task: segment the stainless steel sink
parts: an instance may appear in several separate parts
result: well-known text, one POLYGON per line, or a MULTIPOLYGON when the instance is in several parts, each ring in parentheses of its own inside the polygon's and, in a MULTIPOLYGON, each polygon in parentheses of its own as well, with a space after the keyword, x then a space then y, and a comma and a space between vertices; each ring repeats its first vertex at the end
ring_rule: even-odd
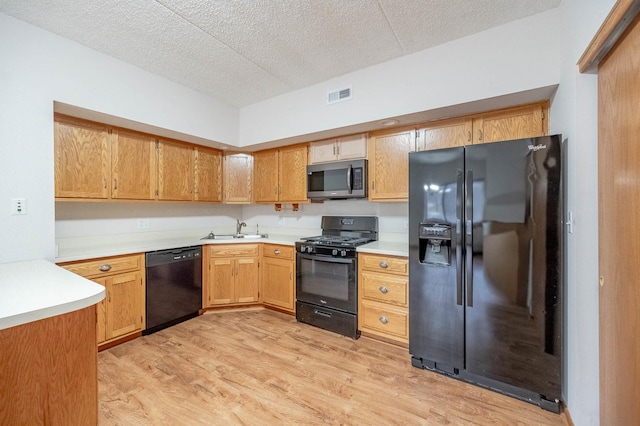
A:
POLYGON ((200 239, 203 240, 223 240, 244 239, 255 239, 268 238, 268 234, 214 234, 212 231, 210 234, 200 239))

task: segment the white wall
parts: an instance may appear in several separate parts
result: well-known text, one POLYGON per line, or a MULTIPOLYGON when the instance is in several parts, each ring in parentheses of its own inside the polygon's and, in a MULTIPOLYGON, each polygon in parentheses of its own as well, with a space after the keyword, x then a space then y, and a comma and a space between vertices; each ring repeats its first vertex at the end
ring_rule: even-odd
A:
POLYGON ((240 145, 244 146, 372 121, 394 116, 435 109, 557 84, 560 78, 559 12, 554 9, 404 57, 358 71, 309 87, 242 108, 240 112, 240 145), (325 92, 352 84, 353 100, 326 106, 325 92))
POLYGON ((550 121, 552 133, 562 133, 568 140, 568 209, 574 213, 574 223, 573 234, 568 234, 567 242, 568 246, 567 321, 566 397, 572 418, 576 425, 599 425, 598 298, 598 267, 597 132, 597 75, 579 74, 576 63, 613 6, 616 0, 564 0, 561 4, 563 52, 562 77, 558 91, 553 102, 550 121))
POLYGON ((236 145, 238 138, 238 113, 237 109, 189 89, 0 13, 0 234, 2 241, 0 248, 0 263, 39 258, 53 259, 55 249, 53 179, 53 102, 57 101, 198 137, 236 145), (10 202, 12 198, 27 198, 28 215, 24 216, 10 215, 10 202))

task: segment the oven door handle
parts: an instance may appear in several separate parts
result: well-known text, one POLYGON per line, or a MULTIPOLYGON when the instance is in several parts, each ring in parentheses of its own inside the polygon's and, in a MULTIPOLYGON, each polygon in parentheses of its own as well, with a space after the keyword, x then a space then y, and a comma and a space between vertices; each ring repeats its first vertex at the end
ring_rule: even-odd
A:
POLYGON ((300 258, 305 259, 322 262, 333 263, 349 264, 354 262, 356 258, 341 258, 326 256, 297 253, 297 257, 300 258))

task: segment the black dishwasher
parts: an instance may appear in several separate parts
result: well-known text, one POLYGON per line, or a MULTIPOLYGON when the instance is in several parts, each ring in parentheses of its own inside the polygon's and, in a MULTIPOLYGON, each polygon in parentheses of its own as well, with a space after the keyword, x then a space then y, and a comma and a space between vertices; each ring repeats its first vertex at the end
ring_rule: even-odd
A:
POLYGON ((174 249, 147 252, 145 257, 146 265, 146 328, 142 334, 147 335, 197 316, 202 308, 202 246, 191 246, 174 249))

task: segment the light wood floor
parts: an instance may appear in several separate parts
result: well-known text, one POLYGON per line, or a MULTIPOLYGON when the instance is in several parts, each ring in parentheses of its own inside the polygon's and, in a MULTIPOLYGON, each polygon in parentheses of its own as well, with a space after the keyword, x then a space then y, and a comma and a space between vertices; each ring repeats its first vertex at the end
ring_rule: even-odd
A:
POLYGON ((480 425, 565 425, 563 418, 530 404, 424 370, 412 367, 408 350, 363 337, 356 341, 297 322, 290 316, 266 310, 250 310, 209 313, 157 333, 134 340, 99 353, 99 424, 104 425, 197 425, 268 425, 272 424, 411 425, 469 424, 480 425))

